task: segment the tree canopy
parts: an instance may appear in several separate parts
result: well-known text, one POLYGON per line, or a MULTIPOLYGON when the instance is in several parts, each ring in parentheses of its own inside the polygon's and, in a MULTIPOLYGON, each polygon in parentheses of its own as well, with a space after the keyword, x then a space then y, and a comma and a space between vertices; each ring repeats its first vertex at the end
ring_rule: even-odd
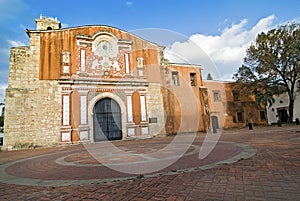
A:
POLYGON ((262 87, 269 97, 271 91, 273 93, 281 93, 283 88, 288 93, 289 99, 289 111, 290 119, 293 120, 294 101, 296 94, 296 84, 300 77, 300 26, 297 22, 292 22, 271 30, 266 33, 259 34, 254 43, 252 43, 246 52, 246 56, 244 59, 244 63, 237 71, 234 75, 234 79, 250 86, 255 89, 262 87))

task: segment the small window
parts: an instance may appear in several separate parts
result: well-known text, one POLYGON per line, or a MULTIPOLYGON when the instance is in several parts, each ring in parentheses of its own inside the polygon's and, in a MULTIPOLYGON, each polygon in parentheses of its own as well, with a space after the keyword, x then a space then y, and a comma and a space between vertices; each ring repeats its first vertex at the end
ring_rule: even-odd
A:
POLYGON ((239 93, 237 92, 233 92, 233 97, 234 101, 239 101, 239 93))
POLYGON ((265 111, 260 111, 260 119, 262 120, 266 120, 265 111))
POLYGON ((191 86, 196 86, 196 77, 195 79, 196 73, 190 73, 190 78, 191 86))
POLYGON ((172 82, 174 86, 179 86, 179 76, 177 71, 173 71, 172 74, 172 82))
POLYGON ((297 85, 298 88, 300 88, 300 80, 298 80, 297 85))
POLYGON ((218 102, 222 100, 221 99, 220 91, 213 91, 213 96, 214 102, 218 102))
POLYGON ((243 119, 243 117, 242 112, 237 112, 237 118, 238 122, 244 122, 243 119))

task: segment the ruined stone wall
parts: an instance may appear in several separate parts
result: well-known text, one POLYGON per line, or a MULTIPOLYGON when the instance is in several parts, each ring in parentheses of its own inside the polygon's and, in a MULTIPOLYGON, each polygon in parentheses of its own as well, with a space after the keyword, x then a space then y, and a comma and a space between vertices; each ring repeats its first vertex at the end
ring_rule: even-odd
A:
POLYGON ((39 80, 40 41, 40 37, 38 33, 31 35, 30 42, 30 46, 13 48, 11 49, 10 66, 8 84, 5 101, 6 109, 5 115, 4 138, 4 149, 13 149, 24 148, 41 145, 56 143, 60 141, 61 109, 61 99, 59 86, 56 81, 39 80))

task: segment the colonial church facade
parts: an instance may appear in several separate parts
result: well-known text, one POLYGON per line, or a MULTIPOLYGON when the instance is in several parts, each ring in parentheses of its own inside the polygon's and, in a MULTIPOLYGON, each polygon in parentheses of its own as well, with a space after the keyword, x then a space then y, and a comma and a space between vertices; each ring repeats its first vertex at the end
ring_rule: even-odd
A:
POLYGON ((134 138, 145 138, 157 136, 163 136, 180 132, 206 131, 209 126, 209 110, 207 90, 203 83, 200 66, 194 65, 169 63, 164 57, 163 53, 164 47, 148 41, 122 30, 108 26, 86 26, 62 29, 58 20, 41 16, 36 22, 37 26, 36 30, 26 30, 30 40, 30 46, 11 48, 9 77, 5 103, 4 147, 9 148, 25 145, 44 145, 65 143, 94 142, 105 140, 118 140, 134 138))

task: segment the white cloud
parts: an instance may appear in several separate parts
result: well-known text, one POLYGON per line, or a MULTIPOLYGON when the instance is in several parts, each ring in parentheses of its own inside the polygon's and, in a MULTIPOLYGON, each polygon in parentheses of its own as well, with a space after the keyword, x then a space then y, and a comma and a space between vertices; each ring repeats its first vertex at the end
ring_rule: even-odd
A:
POLYGON ((11 40, 7 40, 7 41, 9 44, 9 45, 13 47, 26 46, 26 44, 24 42, 11 40))
POLYGON ((69 25, 65 23, 61 23, 62 28, 68 28, 69 26, 69 25))
POLYGON ((267 31, 271 29, 275 16, 271 14, 269 17, 263 18, 254 26, 250 30, 246 30, 245 27, 247 23, 246 19, 242 20, 240 23, 232 25, 223 29, 222 33, 219 35, 213 35, 195 34, 189 37, 188 41, 182 42, 176 42, 166 49, 166 56, 169 60, 177 63, 179 59, 174 56, 176 54, 179 55, 190 63, 201 64, 204 68, 203 72, 204 76, 208 73, 212 73, 215 77, 224 80, 232 79, 232 75, 242 63, 245 56, 246 50, 255 39, 259 33, 267 31), (219 71, 220 76, 215 72, 219 71), (170 52, 174 52, 175 54, 170 54, 170 52), (216 66, 214 68, 213 62, 216 66))
POLYGON ((5 91, 7 87, 8 86, 4 84, 0 84, 0 103, 3 103, 4 101, 5 95, 5 91))
POLYGON ((134 4, 133 3, 132 1, 126 1, 126 5, 130 7, 134 4))

